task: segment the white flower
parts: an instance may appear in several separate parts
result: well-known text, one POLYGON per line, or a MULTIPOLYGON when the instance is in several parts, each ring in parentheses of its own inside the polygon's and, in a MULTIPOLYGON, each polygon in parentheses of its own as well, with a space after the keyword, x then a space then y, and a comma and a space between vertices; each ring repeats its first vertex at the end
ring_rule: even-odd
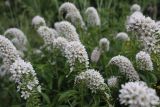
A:
POLYGON ((10 28, 5 31, 4 36, 11 40, 14 45, 17 49, 17 50, 22 51, 20 52, 26 51, 27 41, 27 39, 23 32, 19 29, 17 28, 10 28))
POLYGON ((22 91, 21 93, 21 97, 25 99, 26 101, 27 97, 28 99, 30 95, 31 94, 26 91, 22 91))
POLYGON ((117 41, 118 40, 125 41, 129 41, 130 39, 128 36, 128 34, 124 32, 119 32, 116 36, 117 41))
POLYGON ((65 18, 65 19, 69 21, 75 26, 79 26, 84 29, 85 29, 85 24, 79 12, 71 12, 67 14, 65 18))
POLYGON ((88 55, 85 48, 80 42, 75 41, 67 43, 64 51, 64 54, 67 59, 68 64, 69 62, 71 69, 70 67, 71 73, 73 69, 76 62, 77 60, 80 64, 84 64, 86 68, 88 68, 89 60, 88 62, 89 58, 88 60, 88 55))
POLYGON ((7 68, 8 70, 10 66, 18 57, 19 59, 19 55, 18 52, 10 40, 1 35, 0 36, 0 56, 3 60, 3 63, 7 71, 7 68))
POLYGON ((85 12, 87 18, 87 22, 88 26, 93 27, 102 25, 101 24, 100 18, 97 11, 94 7, 88 7, 85 12))
POLYGON ((147 83, 141 82, 129 82, 124 85, 122 85, 122 89, 118 92, 120 92, 119 96, 120 100, 120 103, 130 107, 154 107, 160 104, 159 99, 160 98, 156 95, 156 91, 154 89, 150 88, 145 84, 147 83))
POLYGON ((157 28, 155 21, 150 18, 151 17, 146 17, 140 12, 135 12, 130 16, 129 17, 127 21, 127 25, 126 26, 128 31, 134 31, 140 35, 138 36, 149 36, 156 32, 157 28))
POLYGON ((86 70, 87 71, 81 73, 77 76, 76 76, 75 80, 75 84, 81 83, 82 81, 86 83, 84 84, 93 92, 97 92, 97 90, 103 90, 104 86, 106 86, 105 82, 104 84, 104 79, 99 72, 93 69, 90 69, 86 70))
POLYGON ((32 20, 32 25, 33 25, 35 29, 37 29, 41 26, 46 26, 46 22, 45 22, 44 18, 43 18, 40 16, 35 16, 32 20))
POLYGON ((107 78, 107 83, 109 87, 116 87, 118 84, 118 78, 114 76, 111 76, 108 80, 107 78))
POLYGON ((79 36, 76 31, 76 28, 70 23, 66 21, 63 21, 55 23, 55 25, 54 25, 56 30, 60 36, 64 37, 65 38, 70 42, 71 41, 79 41, 79 36))
POLYGON ((58 37, 58 39, 57 37, 55 41, 56 43, 56 47, 58 48, 63 52, 65 49, 66 44, 67 46, 68 41, 63 37, 58 37))
POLYGON ((92 62, 96 62, 97 63, 100 57, 101 53, 100 49, 97 47, 92 51, 91 56, 91 60, 92 62))
POLYGON ((140 52, 136 54, 136 61, 139 69, 142 70, 152 71, 153 69, 153 64, 151 58, 149 54, 143 51, 140 51, 140 52))
POLYGON ((78 11, 76 7, 73 3, 67 2, 63 3, 59 8, 59 14, 62 16, 67 14, 70 13, 78 11))
POLYGON ((101 38, 99 42, 99 45, 101 52, 108 51, 109 51, 110 43, 108 39, 106 38, 101 38))
POLYGON ((138 11, 141 11, 141 7, 137 4, 133 4, 130 9, 131 13, 138 11))
POLYGON ((147 52, 148 53, 153 53, 151 52, 156 53, 160 53, 160 45, 159 40, 160 42, 160 38, 159 34, 160 36, 160 31, 157 31, 156 33, 151 36, 141 36, 140 38, 141 44, 142 42, 141 46, 143 47, 143 51, 147 52))
POLYGON ((62 18, 64 15, 64 18, 72 23, 73 25, 82 27, 83 29, 85 26, 85 24, 79 11, 74 4, 69 2, 66 2, 62 4, 59 9, 59 14, 62 18))
POLYGON ((29 98, 32 93, 36 92, 34 91, 38 92, 36 91, 40 92, 41 88, 40 90, 39 82, 36 76, 36 74, 32 66, 28 61, 28 63, 23 60, 19 58, 20 59, 18 59, 11 65, 10 70, 9 70, 11 74, 11 78, 9 78, 17 84, 17 91, 21 91, 21 97, 23 97, 25 99, 29 98))
POLYGON ((121 73, 127 76, 127 78, 131 81, 138 81, 139 80, 139 76, 135 70, 132 64, 129 59, 123 56, 119 55, 114 57, 109 61, 110 66, 111 65, 115 65, 118 66, 121 73))
POLYGON ((48 46, 53 47, 55 46, 55 40, 58 35, 56 31, 53 29, 46 26, 40 26, 37 31, 39 35, 43 38, 44 42, 44 46, 48 46))
POLYGON ((158 29, 159 29, 159 27, 154 20, 153 21, 150 17, 146 17, 140 12, 135 12, 128 18, 127 23, 127 25, 126 26, 128 31, 130 31, 135 32, 138 36, 139 41, 141 41, 141 45, 142 44, 144 48, 143 50, 149 53, 153 52, 155 53, 159 53, 160 51, 160 45, 159 40, 160 40, 159 36, 160 32, 158 29))

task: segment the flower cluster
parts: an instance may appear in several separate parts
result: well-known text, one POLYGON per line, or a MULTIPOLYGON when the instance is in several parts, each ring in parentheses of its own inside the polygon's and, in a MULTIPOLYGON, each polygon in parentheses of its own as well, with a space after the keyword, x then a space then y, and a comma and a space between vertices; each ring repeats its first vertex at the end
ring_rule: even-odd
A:
POLYGON ((41 26, 46 26, 46 22, 45 22, 44 18, 43 18, 40 16, 35 16, 32 20, 32 25, 33 25, 35 29, 37 29, 41 26))
POLYGON ((88 7, 85 12, 87 19, 87 25, 91 27, 100 26, 101 24, 100 18, 97 11, 94 7, 88 7))
POLYGON ((59 9, 59 14, 62 18, 63 17, 72 23, 73 25, 82 27, 83 29, 85 26, 85 24, 82 18, 82 16, 81 16, 79 11, 74 4, 69 2, 66 2, 62 4, 59 9))
POLYGON ((92 51, 91 56, 91 60, 92 62, 96 62, 97 63, 100 57, 101 53, 100 49, 97 47, 92 51))
POLYGON ((137 11, 141 11, 141 7, 137 4, 133 4, 130 9, 131 13, 133 13, 137 11))
POLYGON ((3 63, 6 67, 6 69, 9 69, 10 65, 18 58, 19 58, 19 56, 18 52, 10 40, 1 35, 0 36, 0 57, 2 57, 3 61, 3 63))
POLYGON ((111 76, 111 77, 107 79, 107 83, 109 87, 117 87, 118 83, 118 78, 115 76, 111 76))
POLYGON ((106 38, 101 38, 99 42, 99 45, 101 52, 109 51, 110 43, 108 39, 106 38))
POLYGON ((43 38, 44 42, 44 45, 47 46, 53 46, 54 48, 55 44, 55 40, 58 35, 56 31, 53 29, 46 26, 40 26, 37 31, 39 35, 43 38))
POLYGON ((15 82, 17 85, 17 91, 20 91, 21 93, 21 97, 25 99, 27 99, 34 93, 38 91, 39 92, 41 92, 41 85, 40 87, 39 82, 36 76, 36 74, 32 66, 28 61, 28 63, 23 60, 19 58, 19 59, 16 60, 11 66, 9 72, 10 70, 11 76, 11 80, 15 81, 15 82))
POLYGON ((155 53, 160 52, 159 35, 158 27, 155 21, 150 18, 151 17, 146 17, 140 12, 135 12, 128 18, 127 23, 127 25, 126 26, 128 31, 132 31, 137 33, 140 41, 141 41, 142 45, 144 48, 143 50, 148 52, 149 53, 153 52, 155 53))
POLYGON ((58 32, 59 36, 61 36, 65 38, 70 42, 71 41, 79 41, 79 36, 76 31, 76 28, 70 23, 66 21, 63 21, 55 23, 55 25, 54 25, 57 32, 58 32))
POLYGON ((138 67, 140 70, 144 70, 151 71, 153 70, 153 64, 151 58, 149 54, 143 51, 140 51, 140 52, 136 54, 136 61, 138 65, 138 67))
POLYGON ((124 32, 119 32, 116 36, 116 40, 125 41, 129 41, 130 39, 128 36, 128 34, 124 32))
POLYGON ((70 65, 71 68, 70 69, 71 73, 73 69, 76 62, 77 61, 82 64, 85 64, 85 67, 88 68, 89 60, 88 62, 89 58, 88 60, 88 55, 85 49, 85 48, 80 42, 76 41, 72 41, 72 42, 67 43, 65 47, 64 54, 67 59, 67 61, 70 65))
POLYGON ((115 65, 119 67, 121 73, 127 76, 127 78, 131 81, 135 81, 139 80, 139 76, 132 64, 129 59, 123 56, 119 55, 114 57, 110 60, 109 64, 111 65, 115 65))
POLYGON ((145 17, 141 12, 135 12, 130 16, 128 17, 127 24, 126 26, 128 31, 133 31, 139 34, 139 36, 150 36, 154 34, 157 30, 156 22, 149 17, 145 17))
POLYGON ((140 42, 142 43, 141 46, 143 47, 143 51, 147 52, 148 53, 153 53, 151 52, 156 53, 160 53, 160 45, 159 40, 160 42, 160 38, 159 34, 160 36, 160 31, 157 31, 156 33, 151 36, 146 36, 148 37, 142 36, 140 38, 140 42))
POLYGON ((6 36, 11 42, 12 40, 12 42, 17 49, 17 50, 22 51, 20 52, 26 51, 27 41, 27 39, 23 32, 19 29, 15 28, 10 28, 6 30, 4 34, 5 38, 6 36))
POLYGON ((122 85, 122 89, 118 92, 120 92, 119 96, 120 100, 120 103, 130 107, 154 107, 160 104, 159 99, 160 98, 156 95, 156 91, 154 89, 150 88, 145 84, 147 83, 141 82, 129 82, 124 85, 122 85))
POLYGON ((66 44, 67 46, 68 41, 63 37, 57 37, 55 41, 56 45, 56 47, 62 51, 63 53, 65 49, 66 44))
POLYGON ((75 80, 75 84, 80 84, 78 83, 84 82, 87 87, 93 92, 95 93, 99 90, 104 90, 107 85, 104 83, 104 79, 99 72, 93 69, 89 69, 84 72, 82 72, 77 76, 76 76, 75 80))

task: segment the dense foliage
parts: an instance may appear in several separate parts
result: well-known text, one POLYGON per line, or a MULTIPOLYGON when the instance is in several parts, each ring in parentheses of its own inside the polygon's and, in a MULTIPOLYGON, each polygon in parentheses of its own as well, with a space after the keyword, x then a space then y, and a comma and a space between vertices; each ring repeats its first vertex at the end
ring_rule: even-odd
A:
POLYGON ((156 24, 160 17, 159 6, 160 2, 157 0, 103 0, 68 0, 75 5, 74 9, 63 10, 62 5, 67 0, 0 0, 0 11, 1 15, 0 20, 0 54, 1 58, 0 77, 0 107, 74 107, 123 107, 127 106, 132 107, 153 107, 153 105, 159 105, 160 89, 160 59, 159 50, 160 45, 159 41, 160 31, 159 33, 160 25, 156 24), (136 16, 141 20, 135 23, 131 21, 135 10, 131 6, 136 3, 141 7, 136 16), (148 39, 144 36, 157 40, 153 49, 148 48, 148 39), (135 95, 141 98, 139 102, 131 97, 135 95), (19 39, 15 39, 11 36, 15 36, 19 39), (92 6, 96 8, 87 8, 92 6), (33 18, 37 18, 34 22, 33 18), (19 35, 23 35, 22 39, 19 35), (14 28, 20 29, 21 31, 18 30, 14 28), (2 35, 6 37, 5 39, 2 35))

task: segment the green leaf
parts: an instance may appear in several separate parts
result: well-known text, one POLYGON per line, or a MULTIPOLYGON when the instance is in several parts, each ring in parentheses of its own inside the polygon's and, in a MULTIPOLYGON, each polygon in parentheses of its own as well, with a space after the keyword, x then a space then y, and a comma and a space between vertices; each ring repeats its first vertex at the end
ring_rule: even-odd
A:
POLYGON ((63 102, 67 100, 65 99, 69 99, 71 97, 76 96, 78 92, 75 90, 71 90, 64 92, 60 94, 60 96, 58 100, 58 102, 63 102))
POLYGON ((58 80, 58 89, 62 88, 61 87, 61 85, 64 79, 64 76, 60 76, 60 78, 58 80))
POLYGON ((51 104, 49 97, 44 93, 41 93, 42 96, 45 101, 49 104, 51 104))

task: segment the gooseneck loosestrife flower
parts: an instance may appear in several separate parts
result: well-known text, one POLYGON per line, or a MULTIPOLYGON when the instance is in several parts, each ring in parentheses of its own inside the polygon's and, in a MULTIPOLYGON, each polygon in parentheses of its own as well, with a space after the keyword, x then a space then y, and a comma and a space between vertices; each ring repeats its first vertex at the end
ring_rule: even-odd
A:
POLYGON ((97 63, 100 58, 101 54, 107 51, 109 51, 110 45, 110 43, 108 39, 106 38, 101 38, 99 41, 99 46, 94 48, 94 49, 91 54, 91 61, 97 63))
POLYGON ((37 31, 39 34, 43 39, 45 43, 45 45, 50 46, 52 46, 61 50, 63 56, 66 57, 68 63, 70 67, 70 72, 67 76, 73 71, 76 65, 78 65, 84 68, 88 68, 89 62, 88 54, 87 53, 85 48, 82 44, 79 39, 79 36, 77 32, 76 33, 76 28, 70 23, 66 21, 56 22, 55 25, 56 31, 53 32, 53 29, 46 27, 48 26, 43 26, 39 27, 38 31, 37 31))
POLYGON ((93 69, 89 69, 84 72, 82 72, 77 76, 76 76, 75 80, 75 84, 80 84, 78 83, 84 82, 87 87, 88 88, 94 93, 96 93, 98 91, 104 91, 107 86, 108 88, 107 84, 104 83, 104 79, 101 74, 97 71, 93 69))
POLYGON ((2 57, 4 66, 5 66, 6 72, 7 70, 9 75, 10 73, 10 79, 16 83, 17 85, 17 91, 20 91, 21 95, 21 97, 28 101, 27 105, 28 104, 32 103, 35 107, 37 107, 37 105, 36 103, 40 103, 35 101, 39 100, 37 99, 39 98, 34 99, 33 101, 33 95, 34 97, 39 96, 35 93, 42 90, 40 86, 37 78, 36 75, 35 71, 33 69, 32 65, 29 63, 24 62, 20 57, 17 50, 16 49, 10 40, 1 35, 0 36, 0 56, 2 57), (32 97, 30 97, 31 95, 32 97), (36 105, 34 105, 35 103, 36 105))
POLYGON ((107 79, 107 83, 109 87, 117 87, 118 85, 118 77, 114 76, 111 76, 111 77, 107 79))
POLYGON ((100 49, 97 47, 92 51, 91 56, 91 61, 97 63, 100 57, 101 53, 100 49))
POLYGON ((137 11, 141 11, 141 9, 140 5, 136 4, 133 4, 130 9, 131 13, 133 13, 137 11))
POLYGON ((67 41, 68 40, 63 37, 57 37, 55 41, 56 45, 57 48, 61 50, 62 53, 64 53, 65 47, 69 42, 67 41))
POLYGON ((101 24, 100 18, 97 11, 94 7, 88 7, 85 12, 87 19, 87 25, 90 27, 100 26, 101 24))
POLYGON ((35 16, 34 18, 33 16, 32 23, 32 24, 36 30, 41 26, 46 26, 46 23, 43 17, 39 16, 35 16))
POLYGON ((77 63, 81 65, 82 65, 83 68, 88 68, 89 62, 88 54, 87 53, 85 48, 82 44, 79 39, 79 36, 77 32, 76 33, 76 29, 70 22, 64 21, 59 22, 55 23, 55 27, 56 31, 53 32, 53 29, 46 27, 48 26, 43 26, 39 27, 38 31, 37 31, 42 38, 43 38, 45 45, 60 49, 62 53, 62 55, 66 57, 68 64, 69 62, 70 68, 70 72, 67 76, 72 72, 77 64, 77 63))
POLYGON ((4 36, 8 38, 14 45, 17 49, 19 51, 23 54, 23 52, 27 50, 27 43, 28 41, 25 35, 20 29, 16 28, 10 28, 6 30, 4 34, 4 36))
POLYGON ((79 41, 79 36, 77 32, 76 33, 76 29, 70 22, 66 21, 63 21, 55 23, 55 25, 54 25, 57 32, 58 32, 59 36, 61 36, 65 38, 70 42, 71 41, 79 41))
POLYGON ((39 35, 43 38, 44 42, 44 47, 48 46, 53 47, 55 47, 56 44, 55 43, 56 37, 58 37, 58 32, 57 34, 56 30, 53 29, 46 26, 40 26, 37 31, 39 35))
POLYGON ((25 62, 25 61, 19 58, 20 59, 18 59, 10 66, 11 80, 15 81, 15 82, 17 85, 17 91, 21 93, 21 97, 26 100, 28 101, 28 103, 38 103, 40 102, 35 102, 31 101, 34 99, 32 99, 33 97, 36 98, 34 101, 38 100, 38 93, 36 92, 41 92, 41 85, 40 87, 39 82, 36 76, 36 74, 32 66, 29 62, 25 62))
POLYGON ((127 33, 123 32, 119 32, 116 36, 115 38, 116 40, 125 41, 130 41, 130 38, 129 38, 127 33))
POLYGON ((132 64, 130 60, 127 58, 123 56, 119 55, 114 57, 109 61, 109 65, 114 65, 118 66, 118 67, 120 71, 123 75, 128 76, 125 78, 128 78, 130 82, 131 81, 138 81, 139 80, 139 76, 132 64))
POLYGON ((140 70, 143 70, 146 71, 144 70, 151 71, 153 70, 153 64, 151 58, 149 54, 143 51, 140 51, 140 52, 136 54, 136 60, 138 67, 140 70))
POLYGON ((156 23, 156 22, 149 17, 146 17, 140 12, 137 11, 135 12, 128 17, 126 27, 128 31, 131 31, 136 33, 137 36, 138 34, 138 40, 141 41, 143 48, 144 51, 149 53, 153 52, 155 53, 159 53, 160 51, 160 42, 159 44, 160 39, 159 34, 160 36, 160 30, 159 32, 158 27, 156 23))
POLYGON ((110 41, 106 38, 101 38, 99 42, 99 46, 102 53, 106 51, 109 51, 110 45, 110 41))
POLYGON ((3 63, 6 69, 6 72, 10 67, 10 66, 16 59, 20 57, 17 50, 14 46, 10 40, 5 37, 1 35, 0 36, 0 55, 3 60, 3 63))
POLYGON ((81 28, 85 28, 85 24, 79 11, 74 4, 69 2, 66 2, 62 4, 59 8, 59 13, 60 17, 65 19, 69 21, 75 26, 80 26, 81 28))
POLYGON ((67 59, 68 64, 69 62, 70 68, 70 74, 73 71, 74 67, 75 66, 77 61, 79 61, 77 62, 83 65, 85 65, 85 68, 88 68, 89 60, 88 62, 89 58, 88 60, 88 55, 85 48, 81 42, 80 42, 78 33, 76 32, 76 28, 70 23, 66 21, 62 21, 60 22, 55 23, 55 28, 58 33, 58 35, 62 38, 57 38, 56 41, 57 46, 62 48, 61 49, 63 54, 67 59))
POLYGON ((137 81, 139 82, 132 82, 124 83, 126 84, 122 85, 122 89, 120 89, 119 99, 121 104, 124 104, 125 106, 132 107, 155 107, 159 105, 160 103, 159 97, 156 95, 156 91, 153 89, 148 87, 146 83, 139 81, 141 82, 137 81))
POLYGON ((84 68, 88 68, 89 62, 88 55, 85 48, 80 42, 76 41, 72 41, 72 42, 67 43, 64 50, 64 55, 67 59, 67 61, 70 65, 70 72, 72 72, 74 68, 74 65, 75 67, 77 61, 79 61, 77 62, 85 66, 84 67, 84 68))

